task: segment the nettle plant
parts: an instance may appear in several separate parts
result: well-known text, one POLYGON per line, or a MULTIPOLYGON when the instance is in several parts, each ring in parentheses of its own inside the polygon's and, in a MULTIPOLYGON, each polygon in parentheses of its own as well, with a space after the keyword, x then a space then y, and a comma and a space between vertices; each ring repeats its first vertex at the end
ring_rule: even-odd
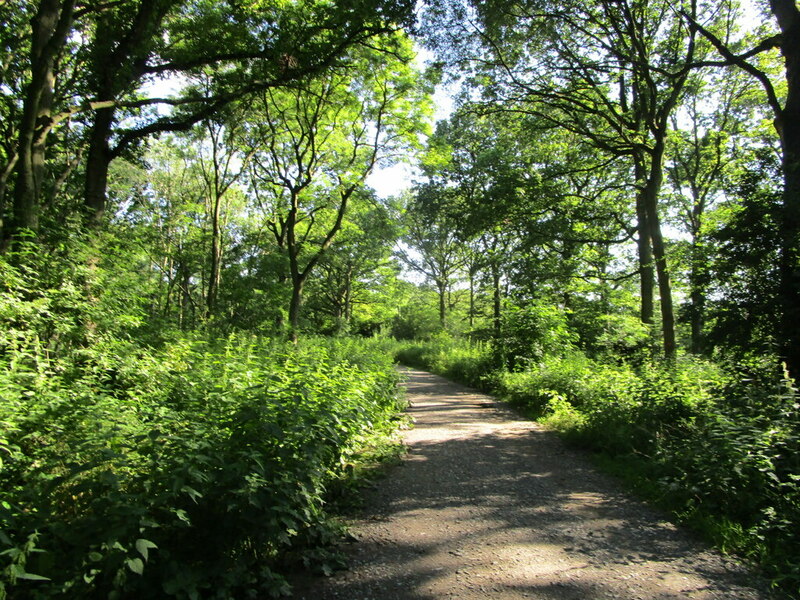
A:
POLYGON ((374 430, 389 429, 400 406, 396 396, 397 376, 387 355, 357 364, 359 352, 349 352, 350 362, 313 340, 297 347, 236 335, 220 341, 186 336, 155 351, 129 341, 106 339, 73 354, 71 360, 48 360, 46 353, 5 349, 0 360, 5 361, 0 387, 3 391, 0 487, 0 597, 240 597, 284 594, 289 588, 279 573, 285 557, 323 556, 315 548, 330 541, 335 529, 324 510, 325 487, 343 471, 374 430))

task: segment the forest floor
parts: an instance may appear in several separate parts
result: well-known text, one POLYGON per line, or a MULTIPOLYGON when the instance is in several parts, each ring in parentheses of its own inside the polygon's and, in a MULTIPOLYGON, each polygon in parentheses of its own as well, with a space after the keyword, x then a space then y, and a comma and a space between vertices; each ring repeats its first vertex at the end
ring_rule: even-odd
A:
POLYGON ((712 551, 692 534, 670 523, 666 516, 625 493, 620 483, 596 470, 582 453, 565 446, 555 435, 513 413, 491 398, 432 374, 410 370, 406 384, 414 426, 404 436, 409 452, 405 459, 367 492, 364 506, 350 524, 352 541, 343 545, 350 567, 327 578, 301 577, 295 584, 294 598, 307 600, 502 599, 583 600, 768 599, 765 586, 739 562, 712 551))

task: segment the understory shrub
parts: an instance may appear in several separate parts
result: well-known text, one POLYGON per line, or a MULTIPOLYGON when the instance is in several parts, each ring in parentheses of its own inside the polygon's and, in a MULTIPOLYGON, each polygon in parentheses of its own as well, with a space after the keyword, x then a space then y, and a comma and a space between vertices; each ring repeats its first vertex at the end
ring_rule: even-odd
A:
POLYGON ((680 436, 670 436, 660 445, 657 459, 663 470, 661 482, 671 502, 681 507, 684 518, 699 525, 724 549, 742 554, 761 564, 774 582, 795 596, 800 596, 800 451, 800 397, 792 381, 749 376, 730 380, 719 402, 700 412, 690 427, 680 436))
POLYGON ((567 349, 573 348, 578 336, 568 327, 567 311, 551 303, 543 301, 533 301, 521 306, 509 306, 503 319, 501 338, 496 343, 497 354, 501 357, 501 361, 509 370, 514 371, 524 367, 527 363, 536 363, 549 356, 560 356, 567 349))
POLYGON ((376 430, 390 431, 401 405, 391 355, 350 342, 305 341, 298 347, 236 334, 221 340, 181 336, 157 350, 119 339, 103 339, 59 359, 51 357, 36 338, 4 338, 0 352, 0 598, 238 598, 279 596, 288 590, 279 570, 286 556, 319 560, 319 547, 331 538, 333 526, 324 510, 325 486, 347 468, 353 456, 376 430))

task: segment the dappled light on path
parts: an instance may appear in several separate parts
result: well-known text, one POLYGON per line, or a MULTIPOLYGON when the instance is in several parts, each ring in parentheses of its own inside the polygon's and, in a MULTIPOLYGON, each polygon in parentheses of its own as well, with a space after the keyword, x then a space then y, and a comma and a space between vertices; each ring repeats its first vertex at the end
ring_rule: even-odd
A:
POLYGON ((521 419, 489 398, 425 372, 409 371, 407 386, 415 426, 405 437, 410 450, 406 460, 368 493, 366 509, 353 526, 354 542, 347 544, 351 567, 327 579, 299 582, 296 598, 363 600, 470 598, 582 600, 591 599, 637 600, 767 598, 749 585, 755 581, 741 566, 706 549, 688 534, 665 521, 665 517, 627 496, 615 482, 600 474, 581 456, 533 423, 521 419))

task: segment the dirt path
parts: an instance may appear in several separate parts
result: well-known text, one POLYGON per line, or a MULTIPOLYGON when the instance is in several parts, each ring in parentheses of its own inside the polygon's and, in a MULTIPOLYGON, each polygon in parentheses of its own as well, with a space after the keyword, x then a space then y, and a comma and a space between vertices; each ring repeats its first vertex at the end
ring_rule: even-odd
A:
POLYGON ((505 599, 591 600, 762 599, 769 596, 751 587, 756 580, 735 562, 705 549, 694 537, 664 521, 664 516, 626 495, 614 481, 599 473, 578 454, 532 422, 523 421, 488 397, 428 373, 409 370, 407 388, 415 427, 406 434, 410 455, 368 494, 365 510, 351 528, 356 541, 346 545, 352 567, 331 577, 299 583, 294 597, 308 600, 505 599))

